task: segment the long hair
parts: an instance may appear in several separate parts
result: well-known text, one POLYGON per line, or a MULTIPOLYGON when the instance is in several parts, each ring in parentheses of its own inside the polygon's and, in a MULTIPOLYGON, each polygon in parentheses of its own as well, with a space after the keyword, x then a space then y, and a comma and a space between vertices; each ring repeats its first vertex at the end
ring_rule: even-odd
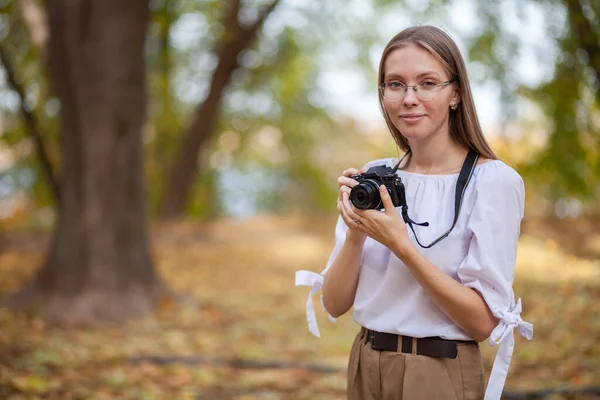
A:
MULTIPOLYGON (((408 44, 415 44, 430 52, 434 57, 440 61, 451 78, 456 80, 461 99, 456 110, 449 112, 449 130, 451 138, 457 143, 475 151, 485 158, 498 159, 491 149, 484 136, 477 116, 465 65, 463 58, 456 44, 446 32, 434 26, 425 25, 407 28, 399 33, 389 41, 384 50, 379 65, 378 84, 379 88, 384 82, 384 64, 389 53, 408 44)), ((398 146, 405 152, 410 151, 409 143, 399 130, 395 127, 385 109, 384 104, 383 93, 379 89, 379 102, 383 116, 392 135, 398 146)))

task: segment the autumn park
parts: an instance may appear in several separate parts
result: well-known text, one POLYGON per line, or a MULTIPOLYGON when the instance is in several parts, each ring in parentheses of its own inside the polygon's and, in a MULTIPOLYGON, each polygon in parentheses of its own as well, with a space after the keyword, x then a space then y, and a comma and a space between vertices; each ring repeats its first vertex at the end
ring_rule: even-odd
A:
MULTIPOLYGON (((464 56, 483 133, 498 157, 522 176, 526 192, 514 277, 514 296, 523 300, 522 318, 535 326, 529 342, 514 330, 516 344, 502 399, 600 399, 600 2, 587 0, 0 0, 0 399, 244 399, 346 399, 348 355, 359 328, 350 311, 331 324, 321 306, 318 292, 312 296, 321 337, 310 334, 305 310, 312 289, 294 286, 295 271, 322 272, 334 247, 339 175, 349 167, 360 168, 370 160, 401 156, 380 112, 376 70, 387 40, 406 27, 425 24, 440 26, 452 36, 464 56)), ((480 342, 487 382, 498 348, 480 342)))

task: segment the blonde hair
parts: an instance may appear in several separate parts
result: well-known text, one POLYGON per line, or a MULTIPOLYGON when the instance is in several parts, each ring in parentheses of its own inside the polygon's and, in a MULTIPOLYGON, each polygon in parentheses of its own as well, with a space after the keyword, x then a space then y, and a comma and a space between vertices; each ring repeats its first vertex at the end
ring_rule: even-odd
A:
MULTIPOLYGON (((389 53, 408 44, 414 44, 428 51, 440 61, 452 79, 457 83, 461 101, 455 111, 451 111, 449 117, 449 130, 451 138, 457 143, 475 151, 485 158, 498 159, 484 137, 477 115, 463 58, 456 44, 448 34, 437 27, 425 25, 407 28, 391 39, 384 49, 379 66, 378 83, 380 87, 384 82, 384 64, 389 53)), ((382 90, 379 94, 380 107, 387 125, 398 146, 405 152, 410 151, 409 143, 391 121, 384 107, 382 90)))

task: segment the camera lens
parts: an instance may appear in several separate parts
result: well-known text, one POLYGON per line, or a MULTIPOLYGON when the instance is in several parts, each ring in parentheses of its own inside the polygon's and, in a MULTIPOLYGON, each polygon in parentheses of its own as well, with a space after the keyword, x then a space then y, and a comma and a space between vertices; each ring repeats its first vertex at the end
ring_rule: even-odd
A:
POLYGON ((375 209, 379 207, 381 200, 379 193, 379 184, 375 181, 368 179, 353 187, 350 194, 350 199, 352 203, 356 208, 361 209, 375 209))

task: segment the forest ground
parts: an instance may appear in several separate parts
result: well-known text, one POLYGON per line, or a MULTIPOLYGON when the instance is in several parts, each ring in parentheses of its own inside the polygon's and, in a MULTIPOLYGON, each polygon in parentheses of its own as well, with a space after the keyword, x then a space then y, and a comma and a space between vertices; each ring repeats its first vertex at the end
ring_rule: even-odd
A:
MULTIPOLYGON (((349 350, 358 328, 348 313, 332 325, 321 311, 317 295, 314 301, 322 337, 318 340, 308 332, 305 311, 309 287, 294 287, 294 272, 303 269, 321 272, 332 248, 335 216, 311 215, 282 216, 264 215, 241 221, 223 219, 201 224, 197 222, 157 223, 151 229, 152 252, 161 277, 178 296, 161 301, 155 315, 120 326, 79 327, 66 330, 49 326, 37 317, 0 309, 0 398, 21 399, 345 399, 345 371, 349 350)), ((523 319, 534 324, 534 339, 528 342, 515 333, 516 346, 506 386, 510 392, 524 392, 548 389, 600 387, 600 236, 595 221, 526 221, 520 242, 514 285, 516 298, 523 297, 523 319)), ((0 295, 11 293, 28 280, 43 260, 49 236, 45 233, 15 231, 6 235, 3 250, 0 254, 0 295)), ((485 370, 489 374, 496 349, 482 343, 485 370)), ((553 395, 547 399, 598 399, 599 395, 553 395)))

